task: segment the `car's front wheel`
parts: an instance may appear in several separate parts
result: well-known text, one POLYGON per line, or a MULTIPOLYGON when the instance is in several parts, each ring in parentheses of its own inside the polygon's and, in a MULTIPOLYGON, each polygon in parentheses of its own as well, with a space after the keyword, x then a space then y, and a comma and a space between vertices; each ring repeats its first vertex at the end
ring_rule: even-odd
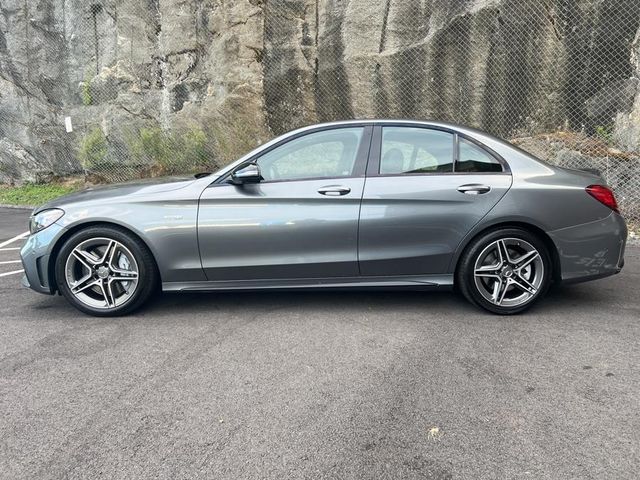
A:
POLYGON ((544 242, 528 231, 517 228, 505 228, 490 232, 475 240, 467 249, 461 258, 456 278, 457 285, 466 298, 475 304, 491 312, 499 314, 513 314, 521 312, 528 308, 544 295, 549 286, 552 276, 550 257, 544 242))
POLYGON ((139 307, 153 294, 157 285, 157 274, 154 260, 148 249, 140 240, 123 229, 109 226, 94 226, 80 231, 71 236, 63 245, 57 257, 55 268, 57 286, 62 295, 77 309, 94 316, 115 316, 127 314, 139 307))

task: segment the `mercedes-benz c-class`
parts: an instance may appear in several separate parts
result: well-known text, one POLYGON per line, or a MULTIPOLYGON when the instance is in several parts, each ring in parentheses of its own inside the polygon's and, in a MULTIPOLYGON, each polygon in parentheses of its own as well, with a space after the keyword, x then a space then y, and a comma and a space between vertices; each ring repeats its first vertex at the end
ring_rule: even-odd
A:
POLYGON ((39 293, 63 295, 73 306, 86 313, 100 316, 123 315, 143 305, 157 291, 218 291, 244 289, 275 289, 377 287, 441 288, 454 286, 470 301, 494 314, 520 313, 541 298, 553 282, 576 282, 606 277, 622 270, 627 229, 612 191, 598 174, 552 166, 504 141, 474 129, 437 122, 374 120, 337 122, 298 129, 266 143, 216 173, 189 178, 159 180, 113 186, 94 187, 55 200, 36 209, 31 216, 30 235, 21 252, 25 273, 23 283, 39 293))

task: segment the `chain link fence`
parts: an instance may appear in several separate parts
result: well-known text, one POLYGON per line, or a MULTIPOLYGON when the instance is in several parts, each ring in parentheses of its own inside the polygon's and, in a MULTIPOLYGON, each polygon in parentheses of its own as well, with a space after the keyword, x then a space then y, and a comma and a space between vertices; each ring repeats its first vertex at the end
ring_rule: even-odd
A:
POLYGON ((5 94, 0 93, 0 174, 4 180, 79 175, 93 183, 215 170, 269 138, 297 127, 318 122, 356 118, 401 118, 441 120, 475 126, 510 140, 551 163, 576 168, 598 168, 617 193, 624 213, 632 224, 640 225, 640 3, 636 0, 452 0, 285 0, 202 0, 109 0, 44 2, 8 0, 7 13, 0 22, 0 65, 5 94))

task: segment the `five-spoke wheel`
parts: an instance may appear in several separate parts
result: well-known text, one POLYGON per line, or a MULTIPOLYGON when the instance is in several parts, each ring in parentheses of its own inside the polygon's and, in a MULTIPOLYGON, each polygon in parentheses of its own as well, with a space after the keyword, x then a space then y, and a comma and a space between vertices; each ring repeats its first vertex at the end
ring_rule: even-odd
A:
POLYGON ((66 281, 73 295, 80 301, 94 308, 113 308, 123 304, 134 294, 138 284, 138 266, 132 253, 121 243, 112 239, 100 237, 86 240, 74 248, 67 259, 65 270, 66 281))
POLYGON ((550 281, 550 265, 546 246, 536 236, 524 230, 516 229, 505 229, 490 232, 472 243, 462 256, 456 280, 463 294, 473 302, 492 312, 508 314, 517 313, 527 308, 546 291, 550 281))
POLYGON ((483 297, 494 304, 500 306, 518 306, 524 304, 536 294, 544 277, 544 266, 540 254, 536 248, 528 242, 517 238, 501 238, 488 245, 478 256, 474 266, 474 277, 476 287, 483 297))
POLYGON ((117 315, 127 313, 138 307, 151 295, 156 284, 155 264, 151 255, 145 245, 138 239, 129 233, 116 227, 91 227, 75 234, 65 242, 58 256, 56 266, 56 280, 61 293, 73 304, 81 310, 94 315, 117 315))

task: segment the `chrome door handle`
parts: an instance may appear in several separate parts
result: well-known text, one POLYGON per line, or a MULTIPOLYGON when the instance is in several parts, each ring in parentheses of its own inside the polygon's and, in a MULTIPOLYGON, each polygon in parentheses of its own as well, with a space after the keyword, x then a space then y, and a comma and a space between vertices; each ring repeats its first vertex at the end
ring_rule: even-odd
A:
POLYGON ((323 195, 330 196, 342 196, 347 194, 351 192, 351 189, 348 187, 331 185, 333 186, 328 186, 322 187, 318 189, 318 193, 323 195))
POLYGON ((471 195, 475 195, 487 193, 491 190, 490 186, 478 184, 465 184, 467 185, 462 185, 457 188, 459 192, 471 195))

